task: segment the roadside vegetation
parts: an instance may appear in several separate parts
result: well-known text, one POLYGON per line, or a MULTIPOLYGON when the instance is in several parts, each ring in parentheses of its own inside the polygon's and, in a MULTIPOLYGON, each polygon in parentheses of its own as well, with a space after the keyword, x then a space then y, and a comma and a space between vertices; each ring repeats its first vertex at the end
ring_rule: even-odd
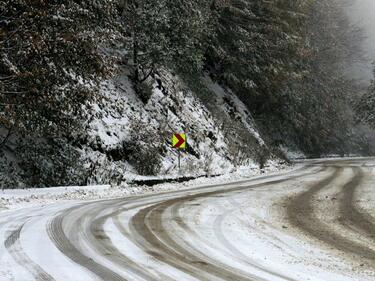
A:
MULTIPOLYGON (((227 128, 225 134, 230 151, 228 157, 235 167, 253 158, 262 168, 270 157, 286 157, 278 148, 285 147, 315 157, 331 154, 374 154, 370 126, 374 124, 373 84, 367 95, 358 95, 359 85, 346 74, 345 69, 354 61, 362 59, 360 43, 363 38, 360 30, 350 25, 343 11, 342 0, 284 0, 280 1, 220 0, 162 0, 42 1, 0 0, 0 160, 2 185, 15 186, 21 181, 27 185, 43 186, 77 184, 85 184, 95 165, 86 158, 84 165, 81 156, 86 146, 107 154, 88 142, 85 132, 92 117, 89 113, 101 99, 99 95, 100 83, 125 69, 135 91, 145 106, 153 94, 154 85, 168 96, 171 91, 166 85, 162 73, 166 71, 178 77, 206 106, 218 122, 227 128), (230 124, 217 112, 207 89, 193 86, 207 76, 242 101, 265 142, 261 144, 236 122, 230 124)), ((155 149, 143 148, 138 137, 133 135, 122 151, 117 153, 117 160, 131 162, 141 174, 158 174, 165 149, 158 141, 155 149)))

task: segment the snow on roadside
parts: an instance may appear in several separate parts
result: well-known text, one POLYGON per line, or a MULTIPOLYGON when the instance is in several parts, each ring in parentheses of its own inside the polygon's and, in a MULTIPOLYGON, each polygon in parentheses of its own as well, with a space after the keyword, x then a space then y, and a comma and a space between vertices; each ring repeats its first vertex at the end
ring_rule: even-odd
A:
POLYGON ((222 104, 225 104, 224 100, 229 98, 230 104, 223 107, 227 113, 232 110, 227 107, 229 106, 234 107, 231 109, 235 109, 237 116, 242 122, 245 127, 258 141, 260 145, 266 144, 255 127, 255 122, 251 114, 247 109, 245 105, 233 92, 228 89, 225 89, 217 83, 211 80, 211 78, 206 76, 204 80, 207 86, 212 92, 216 94, 216 96, 222 100, 222 104))
MULTIPOLYGON (((150 142, 161 151, 161 168, 158 176, 178 176, 177 160, 177 152, 171 148, 169 142, 173 133, 183 132, 187 134, 189 149, 182 152, 181 164, 188 170, 189 175, 197 176, 208 173, 215 174, 224 174, 234 170, 236 156, 230 144, 233 140, 228 138, 228 133, 224 129, 226 122, 236 120, 236 125, 240 125, 244 132, 255 139, 254 150, 265 143, 256 128, 255 123, 245 106, 235 95, 207 77, 203 80, 208 90, 212 94, 214 106, 221 114, 214 114, 200 98, 197 93, 188 89, 181 78, 173 75, 165 70, 161 71, 156 80, 150 78, 149 84, 152 94, 145 104, 136 93, 133 88, 126 69, 120 69, 117 76, 101 83, 100 97, 92 107, 87 127, 87 143, 81 150, 82 160, 91 172, 88 183, 97 184, 118 183, 138 176, 138 172, 131 158, 134 148, 144 147, 142 142, 150 142), (144 136, 144 132, 153 137, 149 139, 144 136), (142 141, 133 136, 138 134, 142 141)), ((247 158, 251 162, 249 154, 247 158)))
POLYGON ((16 189, 0 190, 0 210, 26 208, 24 207, 42 206, 64 201, 72 200, 76 201, 108 199, 125 197, 165 192, 195 188, 202 186, 222 184, 247 179, 261 175, 267 175, 283 171, 286 172, 294 168, 293 167, 277 161, 269 161, 264 170, 260 170, 255 164, 246 166, 239 167, 235 172, 216 177, 208 178, 204 177, 182 183, 167 183, 150 186, 140 186, 127 184, 125 183, 119 186, 102 185, 79 187, 64 187, 21 189, 16 189))
POLYGON ((294 160, 301 159, 306 159, 307 157, 302 151, 296 150, 298 149, 293 150, 285 146, 282 145, 278 148, 288 157, 286 158, 294 160))

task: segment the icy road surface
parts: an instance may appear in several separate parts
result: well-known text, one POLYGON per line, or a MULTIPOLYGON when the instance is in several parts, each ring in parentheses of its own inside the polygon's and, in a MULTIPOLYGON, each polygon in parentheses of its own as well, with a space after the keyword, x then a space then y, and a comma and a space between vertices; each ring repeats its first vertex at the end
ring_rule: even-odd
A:
POLYGON ((298 169, 289 173, 262 177, 223 185, 159 194, 108 200, 55 203, 47 206, 0 212, 0 280, 78 280, 226 280, 325 280, 329 281, 362 280, 375 280, 375 159, 354 159, 348 160, 326 160, 306 162, 298 169))

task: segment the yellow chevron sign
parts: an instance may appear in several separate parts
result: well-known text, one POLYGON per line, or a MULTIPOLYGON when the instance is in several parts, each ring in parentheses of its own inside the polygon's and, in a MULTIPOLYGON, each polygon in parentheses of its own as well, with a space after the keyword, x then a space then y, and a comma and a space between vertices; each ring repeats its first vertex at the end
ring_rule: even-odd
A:
POLYGON ((172 138, 172 146, 173 148, 182 149, 186 148, 187 138, 186 134, 174 134, 172 138))

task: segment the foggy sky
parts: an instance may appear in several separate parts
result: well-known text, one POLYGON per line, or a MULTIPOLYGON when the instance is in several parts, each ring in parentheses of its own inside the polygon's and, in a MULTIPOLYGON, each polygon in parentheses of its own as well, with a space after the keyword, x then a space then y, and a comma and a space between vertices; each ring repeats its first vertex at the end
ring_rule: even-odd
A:
POLYGON ((365 36, 367 37, 363 44, 363 49, 365 54, 367 58, 367 63, 362 64, 354 67, 353 76, 367 80, 373 79, 372 72, 372 68, 371 64, 375 59, 375 0, 351 0, 352 4, 347 6, 347 12, 352 22, 363 29, 365 36))

